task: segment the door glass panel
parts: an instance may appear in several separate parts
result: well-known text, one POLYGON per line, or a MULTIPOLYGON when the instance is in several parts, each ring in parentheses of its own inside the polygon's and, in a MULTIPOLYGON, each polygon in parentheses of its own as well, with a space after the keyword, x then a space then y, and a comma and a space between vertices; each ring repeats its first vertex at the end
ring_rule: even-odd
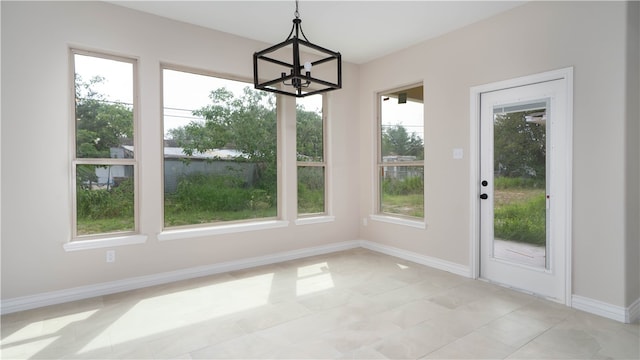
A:
POLYGON ((494 107, 494 159, 493 163, 494 179, 493 187, 494 193, 494 229, 493 256, 500 259, 534 267, 547 268, 547 174, 547 122, 546 101, 531 103, 494 107))

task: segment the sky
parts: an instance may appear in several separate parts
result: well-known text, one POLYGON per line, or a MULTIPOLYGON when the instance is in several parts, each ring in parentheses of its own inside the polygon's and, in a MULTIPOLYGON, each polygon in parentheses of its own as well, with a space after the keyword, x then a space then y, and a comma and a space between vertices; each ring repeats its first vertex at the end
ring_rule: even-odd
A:
POLYGON ((398 104, 397 98, 390 98, 385 101, 381 101, 381 120, 382 126, 390 126, 403 125, 409 134, 414 133, 423 140, 424 138, 424 107, 423 103, 407 100, 407 102, 403 104, 398 104))
MULTIPOLYGON (((235 81, 178 71, 166 69, 163 72, 163 80, 164 126, 165 134, 170 129, 186 125, 191 121, 199 119, 192 115, 192 111, 203 107, 210 103, 209 95, 211 91, 224 86, 235 94, 240 95, 246 86, 253 88, 253 83, 235 81)), ((74 58, 76 72, 82 76, 83 80, 87 81, 97 75, 103 76, 106 80, 101 84, 94 85, 94 89, 105 95, 107 100, 129 104, 133 103, 133 67, 131 63, 80 55, 76 54, 74 58)), ((420 138, 424 138, 423 104, 409 101, 405 104, 398 104, 395 97, 381 103, 383 126, 403 125, 409 133, 415 132, 420 138)), ((298 103, 303 104, 307 110, 320 110, 322 106, 320 95, 297 99, 298 103)))

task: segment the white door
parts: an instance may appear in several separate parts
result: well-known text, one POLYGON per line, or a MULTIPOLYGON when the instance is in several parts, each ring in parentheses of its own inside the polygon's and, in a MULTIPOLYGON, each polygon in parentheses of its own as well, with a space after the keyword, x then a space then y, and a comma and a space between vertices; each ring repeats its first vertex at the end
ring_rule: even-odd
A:
POLYGON ((566 78, 480 93, 480 277, 485 279, 552 299, 559 302, 566 302, 565 261, 566 227, 570 226, 567 211, 570 171, 564 145, 568 135, 566 131, 567 105, 566 78))

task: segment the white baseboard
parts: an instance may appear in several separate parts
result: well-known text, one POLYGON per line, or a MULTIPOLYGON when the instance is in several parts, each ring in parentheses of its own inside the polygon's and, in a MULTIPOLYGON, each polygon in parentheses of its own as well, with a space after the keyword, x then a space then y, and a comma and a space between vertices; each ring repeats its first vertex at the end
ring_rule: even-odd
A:
POLYGON ((276 263, 312 256, 356 248, 360 246, 360 241, 348 241, 315 247, 301 249, 269 255, 185 269, 97 284, 73 288, 2 300, 0 313, 4 314, 73 301, 146 287, 210 275, 276 263))
POLYGON ((624 323, 631 323, 637 321, 640 317, 640 299, 636 300, 632 305, 627 308, 610 304, 597 300, 577 295, 572 295, 572 307, 576 309, 624 323))
MULTIPOLYGON (((199 277, 271 264, 318 255, 347 250, 360 247, 424 265, 465 277, 472 277, 470 267, 413 252, 364 240, 349 241, 290 251, 269 255, 185 269, 97 284, 38 294, 2 300, 0 313, 5 314, 94 297, 199 277)), ((572 307, 584 311, 621 322, 630 323, 640 320, 640 298, 627 308, 613 305, 577 295, 572 295, 572 307)))
POLYGON ((473 277, 469 267, 455 263, 440 259, 427 256, 417 253, 365 240, 360 240, 360 246, 367 249, 396 257, 434 268, 465 277, 473 277))

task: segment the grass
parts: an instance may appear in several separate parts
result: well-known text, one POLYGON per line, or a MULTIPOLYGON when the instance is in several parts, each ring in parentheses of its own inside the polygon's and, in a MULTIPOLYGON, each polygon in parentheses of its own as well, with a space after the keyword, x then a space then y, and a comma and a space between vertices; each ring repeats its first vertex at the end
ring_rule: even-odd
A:
POLYGON ((172 210, 172 206, 165 206, 165 226, 168 227, 189 225, 215 223, 218 222, 243 220, 248 219, 273 217, 277 216, 277 210, 275 207, 263 209, 255 210, 225 211, 212 212, 205 210, 178 211, 172 210))
POLYGON ((424 196, 421 192, 420 194, 398 195, 383 194, 382 201, 382 212, 387 213, 420 218, 424 218, 424 196))
POLYGON ((496 178, 494 193, 494 236, 502 240, 521 242, 539 245, 544 245, 546 241, 546 196, 544 183, 530 179, 496 178))
POLYGON ((132 216, 120 216, 113 218, 91 219, 78 219, 77 224, 77 233, 79 236, 104 233, 126 231, 134 231, 134 220, 132 216))
POLYGON ((312 214, 323 213, 325 212, 324 199, 324 189, 309 190, 305 185, 299 184, 298 187, 298 214, 312 214))
POLYGON ((388 178, 383 180, 382 187, 381 212, 396 215, 420 218, 424 218, 424 182, 421 176, 411 176, 401 179, 396 179, 388 178))

